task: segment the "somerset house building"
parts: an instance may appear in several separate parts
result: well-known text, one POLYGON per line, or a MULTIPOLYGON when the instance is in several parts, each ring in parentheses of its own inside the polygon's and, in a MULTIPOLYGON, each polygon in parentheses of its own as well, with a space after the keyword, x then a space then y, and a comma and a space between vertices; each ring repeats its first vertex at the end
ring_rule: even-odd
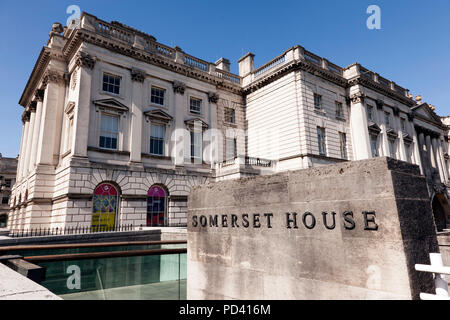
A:
POLYGON ((259 68, 254 68, 254 55, 250 52, 239 60, 239 75, 230 73, 230 62, 224 57, 213 63, 190 55, 178 47, 170 47, 160 43, 152 36, 115 21, 108 23, 84 12, 77 24, 64 28, 58 23, 53 24, 47 44, 43 47, 20 99, 23 126, 16 182, 11 192, 8 225, 10 229, 85 226, 112 228, 124 224, 151 226, 174 226, 186 224, 187 199, 192 187, 221 180, 300 169, 340 162, 387 156, 419 165, 428 182, 430 198, 438 229, 445 229, 450 222, 447 187, 449 180, 448 127, 450 120, 436 115, 433 106, 413 98, 406 89, 357 63, 342 68, 300 46, 292 47, 259 68))

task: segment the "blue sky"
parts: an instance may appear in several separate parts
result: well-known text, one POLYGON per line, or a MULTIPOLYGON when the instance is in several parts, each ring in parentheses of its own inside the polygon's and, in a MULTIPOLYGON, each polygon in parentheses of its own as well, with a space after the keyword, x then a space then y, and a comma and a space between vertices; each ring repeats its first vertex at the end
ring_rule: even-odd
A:
POLYGON ((438 115, 450 115, 450 0, 421 1, 417 0, 371 1, 360 0, 232 1, 158 1, 153 0, 143 1, 87 1, 61 0, 19 1, 0 0, 0 38, 2 42, 0 49, 0 116, 0 151, 4 156, 15 157, 19 153, 22 123, 20 119, 23 109, 18 102, 41 49, 46 42, 52 23, 57 21, 65 24, 69 16, 66 12, 68 5, 78 5, 81 9, 107 21, 116 20, 155 36, 159 42, 172 46, 178 45, 187 53, 209 61, 215 61, 222 56, 232 61, 232 71, 237 73, 237 60, 249 50, 255 54, 255 67, 259 66, 297 44, 341 66, 357 62, 408 89, 414 95, 421 94, 427 102, 436 105, 438 115), (374 4, 381 8, 381 30, 370 30, 366 27, 367 7, 374 4))

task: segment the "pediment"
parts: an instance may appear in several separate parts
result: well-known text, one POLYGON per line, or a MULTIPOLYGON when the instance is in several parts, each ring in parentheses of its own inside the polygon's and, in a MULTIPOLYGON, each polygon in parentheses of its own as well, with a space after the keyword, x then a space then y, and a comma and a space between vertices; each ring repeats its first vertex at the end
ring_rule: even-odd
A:
POLYGON ((209 125, 201 119, 199 118, 194 118, 186 120, 185 119, 185 124, 189 127, 193 129, 196 123, 201 123, 203 131, 209 128, 209 125))
POLYGON ((167 113, 161 110, 157 109, 155 110, 151 110, 144 113, 144 115, 150 118, 151 119, 159 120, 161 121, 168 122, 173 120, 173 117, 171 116, 167 113))
POLYGON ((394 129, 390 128, 386 130, 387 135, 391 138, 397 138, 398 136, 397 132, 394 129))
POLYGON ((378 134, 381 132, 381 128, 375 123, 373 122, 369 122, 368 128, 370 132, 378 134))
POLYGON ((412 108, 413 111, 416 116, 419 116, 429 121, 440 124, 442 123, 440 117, 436 115, 436 114, 432 109, 430 105, 426 103, 424 103, 420 105, 412 108))
POLYGON ((403 133, 403 140, 408 143, 412 143, 413 141, 413 137, 412 137, 408 134, 407 133, 403 133))
POLYGON ((115 110, 118 111, 125 112, 129 111, 129 108, 120 102, 115 99, 111 98, 107 98, 109 99, 104 99, 92 101, 97 106, 115 110))

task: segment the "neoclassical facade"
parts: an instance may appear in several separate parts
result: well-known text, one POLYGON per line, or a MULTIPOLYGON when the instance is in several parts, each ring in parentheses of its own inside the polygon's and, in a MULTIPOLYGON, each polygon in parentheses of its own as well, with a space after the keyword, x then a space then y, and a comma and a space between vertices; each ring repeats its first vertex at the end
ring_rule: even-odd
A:
POLYGON ((152 36, 117 22, 106 22, 84 12, 78 24, 71 29, 54 23, 46 46, 42 50, 20 100, 25 109, 22 117, 23 127, 16 183, 11 191, 9 229, 73 226, 111 228, 123 224, 150 226, 182 225, 186 223, 187 199, 192 186, 221 180, 298 169, 338 162, 365 159, 377 156, 388 156, 419 165, 428 179, 430 188, 430 203, 435 203, 443 227, 448 219, 448 127, 433 111, 430 105, 414 100, 407 90, 358 64, 342 68, 298 46, 292 48, 259 68, 254 68, 254 55, 250 53, 239 59, 239 75, 230 73, 230 62, 224 57, 213 63, 191 56, 178 47, 171 48, 160 43, 152 36))

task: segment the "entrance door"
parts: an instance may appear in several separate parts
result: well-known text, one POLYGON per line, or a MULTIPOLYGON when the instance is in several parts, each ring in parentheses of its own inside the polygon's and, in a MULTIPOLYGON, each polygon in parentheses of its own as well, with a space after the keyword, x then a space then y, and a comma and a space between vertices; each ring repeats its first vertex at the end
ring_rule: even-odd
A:
POLYGON ((96 188, 94 192, 93 201, 93 209, 92 222, 91 227, 92 231, 105 231, 114 230, 115 226, 115 219, 117 211, 118 197, 118 192, 116 188, 112 185, 107 183, 103 183, 96 188))
POLYGON ((154 186, 149 189, 148 193, 147 208, 147 226, 166 226, 165 216, 166 218, 166 206, 167 196, 165 191, 162 187, 158 186, 154 186))

